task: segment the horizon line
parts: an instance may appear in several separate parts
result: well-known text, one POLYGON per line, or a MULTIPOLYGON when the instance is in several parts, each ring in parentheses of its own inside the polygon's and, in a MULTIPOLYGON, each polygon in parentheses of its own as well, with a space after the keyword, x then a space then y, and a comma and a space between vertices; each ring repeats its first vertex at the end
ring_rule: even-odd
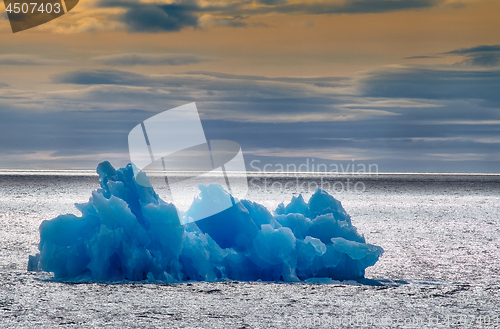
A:
MULTIPOLYGON (((437 175, 448 176, 452 175, 463 176, 500 176, 500 173, 466 172, 375 172, 330 172, 322 171, 318 172, 308 171, 240 171, 238 172, 230 172, 236 174, 265 175, 277 175, 281 174, 286 175, 317 175, 340 176, 366 176, 389 175, 437 175)), ((37 173, 44 174, 42 173, 67 174, 85 174, 95 176, 99 176, 98 175, 95 169, 0 169, 0 175, 13 175, 27 173, 37 173)), ((201 173, 204 171, 150 171, 145 174, 152 173, 182 174, 195 173, 201 173)))

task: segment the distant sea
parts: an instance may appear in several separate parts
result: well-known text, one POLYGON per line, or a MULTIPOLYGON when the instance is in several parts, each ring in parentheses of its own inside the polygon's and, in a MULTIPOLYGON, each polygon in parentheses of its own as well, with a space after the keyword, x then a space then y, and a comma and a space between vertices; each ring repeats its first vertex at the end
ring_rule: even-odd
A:
POLYGON ((348 328, 398 327, 405 328, 491 328, 500 326, 500 186, 500 175, 394 174, 360 175, 292 174, 250 174, 248 199, 261 203, 273 211, 280 202, 289 202, 292 196, 302 191, 306 200, 319 184, 340 200, 360 233, 364 234, 367 242, 383 247, 385 252, 377 264, 367 269, 365 283, 351 281, 331 284, 263 282, 190 282, 175 284, 113 282, 105 283, 56 282, 49 273, 27 272, 28 255, 36 254, 39 241, 38 227, 42 221, 64 213, 78 213, 72 204, 88 201, 91 191, 99 187, 97 175, 87 171, 28 172, 16 171, 2 171, 0 178, 0 327, 11 328, 94 328, 98 327, 165 328, 348 328))

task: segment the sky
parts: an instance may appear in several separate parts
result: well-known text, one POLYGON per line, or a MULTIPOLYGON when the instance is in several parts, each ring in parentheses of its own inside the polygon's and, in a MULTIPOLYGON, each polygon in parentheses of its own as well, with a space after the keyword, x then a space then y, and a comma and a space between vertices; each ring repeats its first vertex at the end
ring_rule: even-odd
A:
POLYGON ((175 1, 81 0, 75 8, 60 18, 28 30, 13 34, 2 3, 0 11, 0 169, 94 169, 99 162, 108 160, 118 168, 129 162, 127 135, 137 124, 158 113, 196 101, 207 139, 236 140, 242 147, 248 170, 275 170, 291 164, 322 163, 332 169, 341 164, 376 165, 379 172, 500 173, 500 0, 255 0, 235 1, 225 0, 175 1))

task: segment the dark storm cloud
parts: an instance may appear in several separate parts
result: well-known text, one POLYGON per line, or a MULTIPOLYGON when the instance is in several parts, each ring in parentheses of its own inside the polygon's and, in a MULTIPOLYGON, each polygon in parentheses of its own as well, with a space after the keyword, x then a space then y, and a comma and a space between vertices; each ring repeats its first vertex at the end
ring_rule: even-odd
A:
POLYGON ((244 27, 248 25, 241 20, 256 15, 263 15, 275 13, 288 14, 307 14, 314 15, 337 14, 353 14, 378 13, 429 8, 442 4, 443 0, 353 0, 341 2, 324 2, 290 3, 285 0, 265 0, 210 4, 201 6, 198 2, 192 0, 163 5, 159 4, 112 0, 103 0, 98 5, 102 7, 117 7, 127 9, 120 19, 132 32, 165 32, 178 31, 187 27, 200 27, 199 17, 203 14, 212 14, 211 23, 218 26, 244 27))

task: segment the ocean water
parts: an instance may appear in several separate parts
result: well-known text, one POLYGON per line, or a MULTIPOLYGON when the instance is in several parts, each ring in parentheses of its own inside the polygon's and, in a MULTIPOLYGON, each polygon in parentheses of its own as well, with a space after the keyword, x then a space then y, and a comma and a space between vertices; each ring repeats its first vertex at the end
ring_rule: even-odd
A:
POLYGON ((98 177, 90 172, 0 172, 0 327, 19 328, 73 327, 78 328, 110 327, 155 328, 323 328, 341 327, 462 328, 500 328, 500 175, 458 175, 382 174, 376 175, 250 174, 248 199, 264 204, 272 211, 280 202, 288 203, 292 196, 302 191, 306 201, 318 184, 340 200, 360 233, 364 234, 367 242, 383 247, 385 252, 377 264, 367 269, 365 282, 340 282, 332 284, 255 282, 190 282, 175 284, 143 283, 101 283, 57 282, 49 274, 27 272, 28 255, 36 254, 39 240, 38 227, 42 221, 64 213, 78 213, 72 204, 87 201, 92 190, 98 187, 98 177))

